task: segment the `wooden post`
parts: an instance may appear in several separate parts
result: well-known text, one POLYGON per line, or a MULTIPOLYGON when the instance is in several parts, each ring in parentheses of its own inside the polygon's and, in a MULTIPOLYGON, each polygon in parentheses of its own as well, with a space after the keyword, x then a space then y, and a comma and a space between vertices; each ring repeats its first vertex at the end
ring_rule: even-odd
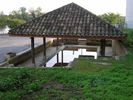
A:
POLYGON ((63 50, 61 51, 62 57, 62 62, 61 63, 63 67, 63 50))
POLYGON ((105 39, 101 39, 100 44, 100 54, 101 56, 105 56, 105 52, 106 40, 105 39))
MULTIPOLYGON (((62 58, 62 63, 61 61, 63 67, 63 49, 61 52, 62 58)), ((63 45, 63 36, 62 38, 62 47, 63 45)))
POLYGON ((63 41, 61 41, 62 43, 60 44, 64 45, 65 40, 62 39, 64 39, 63 36, 61 40, 63 41))
POLYGON ((31 53, 32 59, 32 63, 35 67, 35 55, 34 42, 34 37, 31 37, 31 53))
MULTIPOLYGON (((58 52, 59 39, 57 36, 57 48, 56 48, 58 52)), ((59 54, 57 52, 57 63, 59 63, 59 54)))
POLYGON ((46 59, 47 61, 46 56, 46 39, 47 38, 43 37, 43 45, 44 49, 43 53, 44 57, 44 67, 46 67, 46 61, 47 63, 46 59))

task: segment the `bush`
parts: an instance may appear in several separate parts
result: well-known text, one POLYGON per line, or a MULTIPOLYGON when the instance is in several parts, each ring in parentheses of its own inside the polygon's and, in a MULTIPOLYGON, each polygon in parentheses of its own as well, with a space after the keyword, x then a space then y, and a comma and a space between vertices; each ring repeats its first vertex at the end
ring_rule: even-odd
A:
POLYGON ((8 78, 4 80, 0 80, 0 91, 7 91, 11 89, 12 88, 13 89, 14 88, 15 80, 11 78, 8 78))
POLYGON ((0 100, 22 100, 19 98, 21 98, 19 94, 15 91, 9 91, 5 93, 1 93, 0 91, 0 100))
POLYGON ((25 21, 20 19, 14 18, 15 19, 8 18, 7 20, 7 24, 10 28, 14 28, 24 23, 25 23, 25 21))
POLYGON ((122 31, 127 34, 127 36, 124 40, 123 43, 125 46, 132 47, 133 45, 133 29, 126 29, 122 30, 122 31))
POLYGON ((38 90, 42 88, 41 85, 42 84, 38 81, 35 81, 35 82, 24 86, 24 87, 27 92, 27 93, 31 93, 38 90))
POLYGON ((17 72, 15 76, 6 78, 7 79, 1 80, 0 81, 0 91, 4 91, 15 90, 23 87, 24 83, 28 82, 31 77, 30 78, 31 75, 27 72, 29 71, 19 70, 21 71, 17 72))

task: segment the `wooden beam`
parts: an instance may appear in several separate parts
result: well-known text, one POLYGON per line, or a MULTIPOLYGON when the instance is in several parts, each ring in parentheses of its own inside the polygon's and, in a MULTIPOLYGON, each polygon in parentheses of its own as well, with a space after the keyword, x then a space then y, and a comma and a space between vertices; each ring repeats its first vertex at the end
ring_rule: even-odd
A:
MULTIPOLYGON (((57 36, 57 48, 56 48, 58 52, 59 47, 58 49, 59 42, 59 38, 57 36)), ((57 52, 57 63, 59 63, 59 54, 57 52)))
POLYGON ((63 49, 61 52, 62 61, 61 62, 63 68, 63 49))
POLYGON ((61 41, 62 43, 60 44, 64 45, 65 40, 64 42, 64 36, 62 36, 61 41))
POLYGON ((100 54, 101 56, 105 56, 105 52, 106 40, 105 39, 101 39, 100 44, 100 54))
POLYGON ((32 59, 32 63, 35 67, 35 55, 34 42, 34 37, 31 37, 31 53, 32 59))
POLYGON ((46 39, 47 38, 43 37, 43 50, 44 62, 44 67, 46 67, 46 61, 47 63, 46 54, 46 39))
POLYGON ((57 63, 59 63, 59 53, 57 53, 57 63))
MULTIPOLYGON (((63 68, 63 49, 61 52, 61 62, 63 68)), ((62 42, 61 45, 62 47, 64 44, 64 37, 62 35, 61 42, 62 42)))
MULTIPOLYGON (((62 68, 63 66, 63 50, 61 51, 62 59, 61 64, 62 62, 62 68)), ((62 36, 62 45, 61 46, 65 45, 64 44, 63 42, 64 42, 63 38, 64 39, 62 36)))
MULTIPOLYGON (((127 36, 124 34, 122 35, 115 35, 117 36, 110 35, 112 36, 108 35, 110 36, 98 35, 100 36, 93 35, 89 35, 85 36, 87 35, 83 36, 78 36, 68 35, 64 35, 64 38, 69 38, 67 39, 71 38, 75 38, 75 39, 79 38, 92 39, 113 39, 118 40, 122 40, 127 36)), ((9 34, 9 36, 13 36, 26 37, 42 37, 43 35, 35 35, 23 34, 9 34)), ((57 36, 51 35, 45 35, 43 36, 51 38, 58 38, 56 37, 61 38, 62 38, 62 36, 56 35, 57 36)), ((102 30, 101 31, 102 33, 102 30)))

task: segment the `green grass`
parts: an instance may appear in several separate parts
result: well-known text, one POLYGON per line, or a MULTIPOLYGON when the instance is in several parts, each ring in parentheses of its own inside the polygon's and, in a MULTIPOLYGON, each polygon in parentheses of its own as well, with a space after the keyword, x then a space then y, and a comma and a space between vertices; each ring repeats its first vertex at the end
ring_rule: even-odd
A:
POLYGON ((133 65, 132 61, 133 57, 133 50, 129 50, 132 51, 124 58, 118 61, 114 61, 109 59, 107 60, 103 59, 103 58, 99 60, 89 60, 81 58, 76 60, 71 69, 57 68, 52 69, 36 68, 15 68, 0 69, 0 100, 18 100, 22 99, 29 100, 78 100, 127 100, 133 100, 133 65), (104 65, 96 63, 94 62, 108 62, 112 64, 110 65, 104 65))
POLYGON ((126 32, 127 37, 126 35, 126 38, 122 41, 125 46, 129 47, 133 47, 133 29, 124 29, 122 30, 125 34, 126 32))
POLYGON ((89 75, 91 73, 95 73, 93 72, 98 73, 100 71, 110 69, 111 65, 112 64, 107 61, 101 60, 102 59, 98 60, 95 60, 83 58, 79 58, 78 60, 77 58, 72 66, 74 68, 72 69, 78 72, 84 72, 88 73, 89 71, 89 75), (102 63, 107 63, 107 65, 105 64, 102 63))

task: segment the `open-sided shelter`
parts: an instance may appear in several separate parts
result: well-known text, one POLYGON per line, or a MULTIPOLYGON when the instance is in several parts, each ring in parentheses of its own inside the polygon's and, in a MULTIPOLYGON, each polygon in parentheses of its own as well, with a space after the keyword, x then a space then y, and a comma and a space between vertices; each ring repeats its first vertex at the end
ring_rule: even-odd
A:
POLYGON ((34 54, 34 37, 42 37, 44 42, 44 55, 46 55, 46 47, 45 43, 46 37, 59 38, 76 38, 95 39, 100 39, 101 45, 101 55, 104 56, 105 54, 105 43, 107 39, 122 40, 125 36, 122 32, 113 26, 108 23, 107 23, 94 14, 85 9, 74 3, 70 3, 70 4, 64 6, 52 11, 45 14, 28 22, 17 27, 9 31, 9 34, 13 36, 29 37, 31 38, 32 56, 32 62, 35 63, 34 54))

